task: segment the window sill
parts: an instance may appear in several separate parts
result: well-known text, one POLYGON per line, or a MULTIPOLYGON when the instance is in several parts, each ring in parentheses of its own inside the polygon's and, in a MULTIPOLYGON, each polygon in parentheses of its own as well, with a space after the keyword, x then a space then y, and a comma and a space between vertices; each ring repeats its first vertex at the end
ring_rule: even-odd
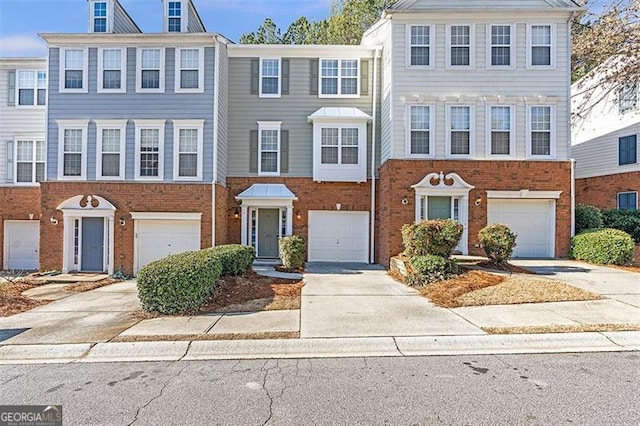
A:
POLYGON ((322 99, 355 99, 360 98, 360 94, 340 95, 331 94, 327 95, 323 94, 319 94, 318 97, 322 99))

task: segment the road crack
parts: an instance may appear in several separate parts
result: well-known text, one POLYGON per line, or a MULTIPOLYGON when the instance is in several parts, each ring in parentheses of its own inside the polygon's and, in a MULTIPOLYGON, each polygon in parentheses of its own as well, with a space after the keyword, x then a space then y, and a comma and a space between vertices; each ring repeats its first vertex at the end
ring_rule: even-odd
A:
MULTIPOLYGON (((179 371, 168 379, 165 382, 160 389, 159 393, 151 398, 143 405, 137 409, 135 416, 132 422, 127 425, 130 426, 137 422, 142 411, 146 409, 152 402, 162 397, 164 392, 166 388, 171 382, 179 377, 186 368, 186 363, 179 371)), ((173 365, 178 361, 175 361, 170 364, 173 365)))

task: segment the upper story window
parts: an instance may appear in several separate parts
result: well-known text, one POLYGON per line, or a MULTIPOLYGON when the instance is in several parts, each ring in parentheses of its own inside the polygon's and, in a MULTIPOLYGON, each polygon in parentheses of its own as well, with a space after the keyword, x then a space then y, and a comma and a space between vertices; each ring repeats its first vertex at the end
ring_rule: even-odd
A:
POLYGON ((259 81, 260 87, 259 89, 260 97, 280 97, 280 81, 281 81, 280 77, 281 61, 279 58, 264 58, 260 60, 260 72, 259 81))
POLYGON ((202 92, 204 89, 204 49, 200 48, 188 48, 182 49, 176 48, 176 65, 177 63, 175 92, 202 92))
POLYGON ((626 210, 633 211, 637 210, 638 206, 638 192, 633 191, 631 192, 622 192, 617 194, 617 206, 618 210, 626 210))
POLYGON ((553 157, 554 153, 555 139, 555 131, 554 108, 551 106, 530 106, 528 113, 527 156, 532 157, 553 157))
POLYGON ((203 136, 204 120, 174 120, 174 164, 173 168, 174 172, 174 180, 201 180, 203 167, 203 136))
POLYGON ((407 148, 408 156, 425 157, 434 157, 433 137, 434 107, 430 105, 410 105, 408 117, 408 133, 407 148))
POLYGON ((47 75, 46 71, 18 70, 17 73, 18 77, 17 82, 18 83, 16 88, 17 92, 18 106, 22 107, 35 106, 42 106, 46 105, 47 93, 47 75))
POLYGON ((126 48, 108 49, 98 48, 98 81, 97 92, 111 92, 122 93, 126 92, 126 48))
POLYGON ((96 132, 97 136, 96 141, 97 148, 96 169, 96 179, 101 180, 123 180, 125 177, 125 152, 126 130, 126 120, 98 120, 96 123, 96 132))
POLYGON ((528 65, 531 67, 545 67, 549 68, 554 66, 554 49, 553 45, 555 36, 554 33, 554 29, 552 25, 529 25, 528 38, 528 65))
POLYGON ((431 26, 425 25, 411 25, 409 31, 409 65, 412 66, 428 67, 433 66, 433 57, 434 49, 432 49, 433 38, 431 34, 431 26))
POLYGON ((136 131, 135 150, 135 178, 141 180, 163 180, 164 174, 164 120, 135 120, 136 131))
POLYGON ((164 80, 165 76, 164 55, 164 48, 139 48, 137 52, 137 86, 136 88, 138 92, 164 92, 164 80))
POLYGON ((259 150, 258 155, 258 175, 280 175, 280 144, 281 122, 258 122, 258 146, 259 150))
POLYGON ((167 12, 167 32, 182 32, 182 16, 183 18, 182 3, 179 1, 169 1, 167 7, 168 11, 167 12))
POLYGON ((489 25, 488 39, 490 40, 489 47, 488 65, 491 67, 513 67, 515 64, 515 60, 513 56, 513 43, 512 26, 508 25, 489 25))
POLYGON ((508 156, 513 155, 515 139, 513 120, 513 108, 508 105, 495 105, 488 108, 488 124, 487 122, 488 135, 487 139, 490 143, 488 145, 488 155, 493 156, 508 156))
POLYGON ((639 87, 638 82, 633 83, 626 83, 621 86, 619 90, 618 97, 619 111, 622 113, 629 111, 634 110, 638 108, 639 87))
POLYGON ((87 49, 61 49, 61 71, 62 77, 60 80, 60 92, 79 92, 86 93, 88 90, 87 75, 88 61, 87 49))
POLYGON ((45 180, 46 145, 44 140, 26 140, 18 139, 15 143, 15 157, 16 161, 15 178, 15 183, 30 183, 41 182, 45 180))
POLYGON ((90 12, 91 16, 90 27, 90 32, 99 33, 105 33, 109 32, 109 7, 107 1, 91 1, 90 4, 90 12))
POLYGON ((321 164, 338 164, 357 165, 359 162, 359 129, 351 127, 323 127, 321 130, 321 164))
POLYGON ((87 129, 88 121, 84 120, 76 121, 60 120, 58 123, 59 130, 58 145, 59 149, 58 168, 58 178, 62 180, 77 180, 86 178, 86 172, 87 134, 87 129))
POLYGON ((474 57, 472 48, 474 40, 474 36, 470 25, 447 25, 448 41, 448 66, 455 68, 456 67, 468 67, 473 66, 474 61, 474 57))
POLYGON ((463 106, 448 106, 447 128, 447 156, 472 156, 474 147, 473 134, 473 123, 472 119, 473 113, 473 107, 467 105, 463 106))
POLYGON ((638 162, 637 153, 637 135, 632 135, 628 136, 619 138, 618 146, 619 158, 619 165, 624 165, 635 164, 638 162))
POLYGON ((359 96, 359 68, 357 59, 322 59, 320 62, 320 72, 321 84, 320 97, 334 97, 338 96, 355 97, 359 96))

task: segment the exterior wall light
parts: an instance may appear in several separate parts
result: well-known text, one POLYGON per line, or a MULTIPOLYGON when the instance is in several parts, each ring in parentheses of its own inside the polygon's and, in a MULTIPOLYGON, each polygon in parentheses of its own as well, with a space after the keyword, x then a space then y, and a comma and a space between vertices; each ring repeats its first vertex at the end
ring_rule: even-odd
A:
POLYGON ((120 217, 119 222, 120 226, 123 227, 126 225, 126 221, 124 217, 120 217))
POLYGON ((403 205, 408 205, 409 201, 408 197, 406 195, 402 198, 401 203, 403 205))
POLYGON ((234 219, 239 219, 240 213, 239 207, 238 209, 237 206, 234 210, 234 219))
POLYGON ((475 205, 478 206, 482 204, 482 200, 481 198, 477 198, 474 202, 475 205))
POLYGON ((58 224, 58 220, 54 217, 52 216, 50 219, 50 223, 54 225, 57 225, 58 224))

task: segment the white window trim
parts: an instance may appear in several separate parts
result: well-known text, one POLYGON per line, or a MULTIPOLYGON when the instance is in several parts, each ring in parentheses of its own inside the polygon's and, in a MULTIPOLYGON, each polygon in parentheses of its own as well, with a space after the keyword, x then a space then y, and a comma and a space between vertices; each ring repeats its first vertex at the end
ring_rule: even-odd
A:
POLYGON ((485 138, 486 144, 486 157, 494 159, 510 159, 515 158, 516 142, 516 123, 515 118, 517 112, 515 104, 487 103, 485 107, 486 119, 486 134, 485 138), (510 107, 510 128, 509 153, 508 155, 500 154, 491 154, 491 136, 492 132, 491 121, 491 107, 510 107))
POLYGON ((204 120, 173 120, 173 126, 174 130, 173 135, 173 181, 201 181, 203 177, 203 142, 204 120), (198 131, 197 150, 197 173, 195 177, 187 176, 179 176, 179 134, 181 129, 194 129, 198 131))
POLYGON ((525 156, 529 159, 538 159, 547 160, 556 158, 556 109, 555 105, 542 104, 540 105, 527 105, 526 112, 526 149, 525 156), (550 155, 532 155, 531 152, 532 147, 531 144, 531 107, 551 107, 551 119, 550 142, 550 155))
POLYGON ((204 47, 175 47, 175 86, 174 93, 200 93, 204 92, 204 80, 205 82, 204 74, 205 70, 204 63, 204 47), (180 88, 181 77, 180 54, 181 50, 197 50, 199 59, 198 78, 198 88, 192 89, 184 89, 180 88))
POLYGON ((138 47, 136 50, 136 93, 165 93, 165 74, 166 70, 165 51, 164 47, 150 47, 138 47), (155 50, 160 50, 160 65, 159 88, 155 89, 142 89, 142 50, 155 50))
POLYGON ((165 136, 164 131, 166 122, 163 120, 134 120, 135 132, 135 156, 134 160, 135 164, 135 180, 144 181, 164 181, 164 150, 165 136), (158 164, 158 176, 140 176, 141 134, 141 129, 159 129, 158 164))
POLYGON ((638 209, 639 202, 638 197, 638 191, 621 191, 616 194, 616 209, 619 210, 620 210, 619 196, 623 194, 635 194, 636 200, 636 205, 635 207, 637 211, 638 209))
POLYGON ((556 25, 552 23, 546 23, 531 23, 527 24, 527 32, 526 37, 527 41, 526 48, 526 56, 527 60, 526 67, 528 69, 556 69, 556 51, 557 36, 556 25), (532 26, 549 26, 551 29, 551 45, 550 54, 551 56, 550 65, 532 65, 532 26))
POLYGON ((58 128, 58 180, 65 181, 73 181, 86 180, 87 172, 87 154, 88 120, 57 120, 58 128), (64 130, 78 129, 82 130, 82 141, 81 174, 80 176, 64 176, 64 130))
POLYGON ((258 176, 280 176, 281 148, 281 121, 258 121, 258 176), (261 155, 262 157, 262 131, 267 130, 277 130, 278 134, 277 163, 277 172, 264 172, 261 170, 262 166, 261 155))
POLYGON ((516 43, 517 29, 516 24, 511 23, 488 23, 486 30, 486 44, 487 50, 486 65, 487 69, 498 70, 509 70, 516 69, 516 62, 517 60, 515 47, 516 43), (510 27, 510 65, 506 66, 502 65, 492 65, 492 26, 506 26, 510 27))
POLYGON ((475 147, 475 130, 476 124, 475 105, 469 104, 446 104, 445 107, 446 122, 445 126, 446 132, 445 138, 446 150, 446 158, 474 158, 476 150, 475 147), (468 107, 470 116, 469 143, 469 154, 451 154, 451 107, 468 107))
POLYGON ((406 131, 405 140, 405 156, 408 158, 424 159, 435 158, 435 121, 436 105, 434 104, 414 103, 410 103, 406 105, 405 114, 406 114, 405 127, 406 131), (411 107, 416 106, 430 107, 429 116, 429 154, 415 154, 411 153, 411 107))
POLYGON ((127 89, 127 47, 113 47, 105 48, 99 47, 97 55, 98 55, 97 84, 97 93, 126 93, 127 89), (107 89, 103 88, 104 68, 104 59, 103 54, 104 50, 120 50, 121 58, 121 65, 120 69, 121 75, 121 89, 107 89))
POLYGON ((89 12, 88 14, 89 18, 88 27, 90 33, 95 33, 95 29, 94 26, 95 22, 94 15, 94 3, 103 2, 107 4, 106 28, 106 32, 96 33, 99 34, 106 34, 113 33, 113 22, 114 8, 112 0, 90 0, 88 3, 89 12))
MULTIPOLYGON (((163 23, 164 21, 163 29, 165 33, 169 33, 169 2, 181 2, 181 10, 180 8, 181 14, 180 18, 181 20, 181 28, 180 33, 184 33, 188 32, 188 14, 188 8, 184 7, 187 6, 184 1, 180 0, 165 0, 163 9, 164 13, 164 18, 163 23)), ((177 33, 176 31, 171 33, 177 33)))
MULTIPOLYGON (((359 98, 361 90, 360 86, 361 82, 361 64, 359 59, 355 58, 328 58, 320 58, 318 62, 318 98, 340 98, 345 99, 350 98, 352 99, 359 98), (338 60, 338 94, 322 94, 322 61, 326 60, 338 60), (341 94, 341 82, 343 78, 341 74, 342 68, 342 60, 352 60, 356 61, 357 67, 357 76, 355 77, 357 81, 357 94, 341 94)), ((353 78, 352 76, 347 78, 353 78)))
POLYGON ((475 44, 476 36, 476 25, 467 23, 457 23, 453 24, 446 24, 446 50, 445 54, 446 60, 445 67, 446 69, 457 70, 455 69, 467 70, 471 69, 475 67, 475 56, 476 42, 475 44), (468 26, 470 35, 469 44, 469 66, 455 65, 451 65, 451 26, 468 26))
POLYGON ((125 166, 126 134, 127 120, 95 120, 96 128, 96 180, 102 180, 117 181, 125 179, 125 166), (120 130, 119 170, 119 176, 115 177, 110 176, 106 177, 102 177, 102 130, 106 129, 116 129, 120 130))
POLYGON ((259 98, 281 98, 282 80, 282 59, 277 57, 259 57, 259 98), (263 94, 263 60, 278 60, 278 90, 277 94, 263 94))
MULTIPOLYGON (((367 160, 367 119, 352 119, 346 120, 326 119, 324 120, 315 120, 313 126, 313 178, 315 182, 329 181, 352 182, 366 182, 367 160), (323 128, 336 128, 340 131, 344 128, 354 128, 358 129, 358 164, 322 164, 322 139, 321 137, 323 128), (331 173, 332 178, 328 179, 322 179, 327 173, 331 173)), ((338 149, 340 150, 342 146, 339 142, 338 149)))
POLYGON ((44 134, 26 134, 22 135, 17 135, 13 141, 12 151, 13 172, 12 170, 13 182, 16 186, 37 186, 40 184, 36 180, 35 168, 36 158, 36 146, 38 141, 46 143, 45 144, 44 175, 44 179, 46 180, 47 170, 47 154, 46 150, 47 146, 46 142, 46 138, 44 134), (18 157, 17 154, 18 146, 18 141, 27 141, 33 143, 34 155, 32 162, 34 167, 33 172, 33 182, 17 182, 18 157))
POLYGON ((59 48, 59 93, 88 93, 88 48, 84 47, 74 48, 68 47, 70 48, 59 48), (65 65, 65 52, 68 50, 79 50, 83 51, 83 66, 82 70, 83 74, 82 89, 69 89, 65 88, 65 82, 66 78, 65 73, 66 70, 65 65))
POLYGON ((435 32, 436 26, 432 24, 408 24, 406 28, 406 68, 411 69, 435 69, 435 45, 436 41, 435 32), (412 46, 411 41, 411 28, 418 26, 429 27, 429 34, 430 40, 429 49, 429 65, 411 65, 411 50, 412 46))
POLYGON ((49 89, 48 84, 48 74, 47 70, 43 69, 17 69, 15 72, 15 109, 46 109, 48 102, 48 93, 49 89), (19 100, 19 92, 20 88, 19 79, 19 74, 24 71, 33 72, 37 73, 35 79, 34 96, 34 105, 20 105, 19 100), (43 72, 46 74, 45 89, 46 93, 44 105, 38 105, 37 102, 38 96, 37 91, 39 90, 37 86, 38 82, 37 75, 38 72, 43 72))

